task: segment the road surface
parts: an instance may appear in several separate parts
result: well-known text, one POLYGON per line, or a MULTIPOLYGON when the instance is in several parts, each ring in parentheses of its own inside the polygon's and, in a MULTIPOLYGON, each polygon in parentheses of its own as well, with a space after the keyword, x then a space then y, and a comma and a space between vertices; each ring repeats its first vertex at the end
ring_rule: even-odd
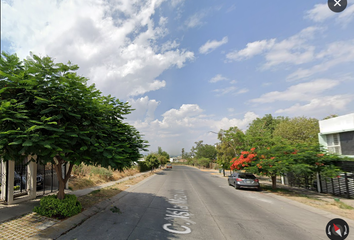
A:
MULTIPOLYGON (((325 226, 335 215, 300 204, 273 194, 251 190, 237 190, 227 184, 227 180, 191 167, 183 166, 174 166, 161 172, 128 189, 128 193, 118 200, 114 205, 92 217, 79 226, 63 235, 58 239, 76 239, 80 240, 99 239, 190 239, 217 240, 221 239, 244 240, 300 240, 312 240, 328 239, 325 233, 325 226)), ((349 235, 347 239, 354 239, 349 235)))

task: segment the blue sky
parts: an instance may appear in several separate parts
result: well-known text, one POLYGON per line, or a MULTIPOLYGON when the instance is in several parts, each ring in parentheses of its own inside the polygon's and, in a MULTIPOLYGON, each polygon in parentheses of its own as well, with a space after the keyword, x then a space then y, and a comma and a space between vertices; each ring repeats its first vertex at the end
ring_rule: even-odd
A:
POLYGON ((28 56, 30 51, 43 56, 47 55, 59 62, 71 61, 80 66, 80 74, 88 78, 105 94, 111 94, 123 101, 129 101, 136 110, 126 120, 136 127, 150 143, 150 150, 156 152, 158 145, 173 155, 180 153, 182 148, 189 150, 196 141, 202 140, 210 144, 217 142, 216 135, 209 132, 236 126, 244 131, 252 120, 269 113, 275 116, 303 116, 321 119, 331 114, 344 114, 353 113, 354 61, 354 0, 349 0, 347 8, 342 13, 334 13, 330 11, 325 0, 307 1, 274 1, 196 0, 192 1, 182 0, 72 0, 50 1, 2 0, 1 49, 16 54, 22 58, 28 56))

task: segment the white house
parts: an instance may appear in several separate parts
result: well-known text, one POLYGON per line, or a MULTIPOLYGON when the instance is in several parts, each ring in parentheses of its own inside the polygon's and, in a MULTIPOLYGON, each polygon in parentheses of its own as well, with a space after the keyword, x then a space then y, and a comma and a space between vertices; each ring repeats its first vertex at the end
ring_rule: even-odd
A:
POLYGON ((328 149, 329 152, 334 153, 345 156, 352 157, 354 158, 354 113, 349 114, 328 119, 319 121, 320 132, 318 136, 319 138, 319 143, 328 149))
POLYGON ((178 162, 178 159, 176 158, 170 158, 170 162, 178 162))

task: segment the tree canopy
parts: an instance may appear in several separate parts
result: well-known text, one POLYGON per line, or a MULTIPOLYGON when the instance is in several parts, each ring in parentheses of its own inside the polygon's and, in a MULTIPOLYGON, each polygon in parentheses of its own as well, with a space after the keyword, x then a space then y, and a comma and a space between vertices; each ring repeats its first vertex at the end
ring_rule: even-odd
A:
POLYGON ((3 52, 1 55, 0 66, 0 155, 5 161, 9 160, 22 161, 25 156, 36 156, 36 161, 43 164, 49 162, 53 163, 59 179, 59 189, 58 198, 64 199, 64 186, 69 178, 73 165, 83 163, 91 165, 98 165, 118 170, 128 167, 141 156, 140 152, 146 150, 147 142, 143 140, 139 132, 132 126, 124 122, 124 116, 130 113, 133 109, 128 105, 111 96, 103 96, 100 91, 96 89, 94 85, 87 86, 88 79, 77 74, 78 66, 71 64, 56 63, 49 57, 40 57, 33 54, 24 61, 20 61, 16 55, 10 55, 3 52), (69 170, 63 179, 61 171, 62 164, 69 164, 69 170))
POLYGON ((234 158, 240 155, 241 151, 245 149, 245 135, 241 130, 236 127, 231 127, 227 130, 223 130, 221 129, 218 134, 218 138, 221 142, 217 144, 216 150, 217 148, 217 163, 224 169, 229 169, 230 167, 230 161, 234 158))
POLYGON ((200 142, 196 142, 196 148, 195 146, 196 151, 195 153, 196 158, 207 158, 211 160, 212 160, 216 159, 217 152, 215 146, 207 144, 203 144, 203 141, 198 141, 200 142))
POLYGON ((317 144, 318 142, 319 124, 318 120, 314 118, 298 117, 294 117, 296 118, 287 119, 279 123, 273 133, 276 138, 277 136, 287 140, 292 144, 299 144, 303 143, 312 144, 317 144))

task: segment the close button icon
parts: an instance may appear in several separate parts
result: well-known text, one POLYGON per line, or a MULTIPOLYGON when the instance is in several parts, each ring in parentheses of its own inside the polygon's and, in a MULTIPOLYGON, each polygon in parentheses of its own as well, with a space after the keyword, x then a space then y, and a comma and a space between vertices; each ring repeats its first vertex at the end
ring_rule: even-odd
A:
POLYGON ((342 12, 347 6, 347 0, 328 0, 328 7, 334 12, 342 12))

